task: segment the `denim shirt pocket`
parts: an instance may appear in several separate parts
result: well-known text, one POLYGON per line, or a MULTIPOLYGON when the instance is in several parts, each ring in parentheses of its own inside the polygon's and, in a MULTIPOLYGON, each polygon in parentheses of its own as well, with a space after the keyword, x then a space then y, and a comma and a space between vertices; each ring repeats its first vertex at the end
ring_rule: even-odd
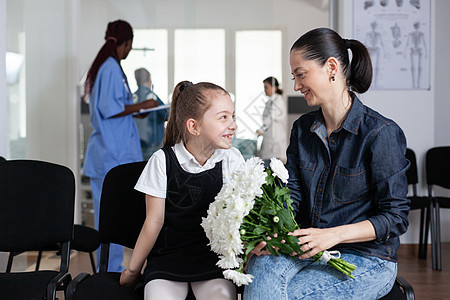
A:
POLYGON ((332 185, 332 197, 334 202, 343 204, 350 203, 365 199, 367 197, 369 189, 369 182, 368 173, 365 167, 361 166, 356 168, 348 168, 336 166, 333 176, 332 185))
POLYGON ((311 186, 312 176, 316 167, 316 164, 311 162, 305 161, 300 161, 299 164, 299 169, 302 186, 306 187, 310 187, 311 186))

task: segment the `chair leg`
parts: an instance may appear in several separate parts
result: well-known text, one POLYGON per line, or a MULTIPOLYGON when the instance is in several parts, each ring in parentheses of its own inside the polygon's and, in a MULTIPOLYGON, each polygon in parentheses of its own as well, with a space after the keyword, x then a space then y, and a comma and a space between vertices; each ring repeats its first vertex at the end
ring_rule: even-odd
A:
POLYGON ((424 237, 424 244, 423 251, 424 259, 428 258, 427 257, 428 243, 429 232, 430 228, 430 216, 431 210, 430 212, 430 207, 427 207, 426 210, 425 230, 424 237))
POLYGON ((15 255, 15 253, 11 252, 10 251, 8 258, 7 266, 6 271, 6 273, 10 273, 12 268, 13 258, 15 255))
POLYGON ((440 206, 439 201, 436 201, 435 206, 436 222, 435 227, 436 225, 436 270, 442 271, 441 256, 441 241, 440 222, 440 206))
POLYGON ((38 271, 40 266, 40 262, 42 257, 42 250, 39 250, 38 255, 36 262, 35 272, 36 271, 38 271))
POLYGON ((425 249, 424 232, 424 224, 425 214, 425 210, 423 207, 421 210, 420 226, 419 241, 418 258, 421 259, 426 259, 426 255, 424 253, 425 249))
POLYGON ((430 200, 430 218, 431 236, 432 256, 432 269, 436 271, 437 266, 436 247, 436 224, 435 213, 434 200, 430 200))
POLYGON ((89 255, 92 268, 94 274, 95 272, 96 274, 96 267, 93 254, 92 252, 89 252, 89 255))

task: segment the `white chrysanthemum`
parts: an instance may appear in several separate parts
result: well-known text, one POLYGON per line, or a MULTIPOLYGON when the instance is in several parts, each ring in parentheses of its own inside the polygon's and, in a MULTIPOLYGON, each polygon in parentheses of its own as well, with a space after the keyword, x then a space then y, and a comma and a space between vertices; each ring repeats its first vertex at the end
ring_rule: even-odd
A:
POLYGON ((288 183, 289 174, 283 163, 279 160, 275 158, 271 158, 270 165, 270 167, 273 173, 273 176, 279 177, 281 181, 285 183, 288 183))
MULTIPOLYGON (((256 156, 248 160, 233 173, 230 179, 222 188, 209 207, 206 218, 202 218, 201 226, 203 227, 210 242, 209 244, 212 250, 220 256, 217 265, 221 268, 225 269, 238 268, 243 261, 244 246, 241 239, 240 228, 244 218, 251 210, 255 203, 255 197, 261 197, 263 193, 262 187, 266 182, 267 175, 262 160, 256 156)), ((253 276, 249 275, 245 275, 239 272, 228 270, 227 273, 234 282, 239 285, 250 283, 253 276)))
POLYGON ((239 286, 243 285, 247 285, 252 282, 252 280, 254 277, 250 274, 244 274, 234 270, 227 270, 223 272, 224 276, 224 278, 232 280, 235 284, 239 286))
POLYGON ((219 261, 215 264, 218 266, 223 269, 237 268, 242 263, 243 259, 235 255, 229 255, 225 256, 219 256, 219 261))

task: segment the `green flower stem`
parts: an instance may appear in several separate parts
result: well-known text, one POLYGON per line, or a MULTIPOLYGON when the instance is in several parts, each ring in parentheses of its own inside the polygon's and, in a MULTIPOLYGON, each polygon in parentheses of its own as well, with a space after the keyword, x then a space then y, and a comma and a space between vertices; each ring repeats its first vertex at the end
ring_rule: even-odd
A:
MULTIPOLYGON (((352 264, 347 262, 344 260, 339 258, 339 259, 332 258, 326 263, 330 266, 341 272, 351 278, 355 278, 352 274, 352 273, 356 268, 356 266, 352 264)), ((322 256, 323 252, 319 252, 319 253, 313 256, 312 258, 316 261, 320 261, 320 257, 322 256)))

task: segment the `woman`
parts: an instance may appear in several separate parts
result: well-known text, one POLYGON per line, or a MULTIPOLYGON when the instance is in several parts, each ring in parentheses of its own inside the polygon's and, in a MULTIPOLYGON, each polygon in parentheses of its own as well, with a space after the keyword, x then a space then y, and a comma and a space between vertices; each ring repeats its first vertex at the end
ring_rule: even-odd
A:
POLYGON ((255 276, 254 282, 245 290, 245 299, 257 299, 263 297, 274 299, 377 299, 388 293, 394 284, 397 272, 397 250, 399 246, 399 236, 407 230, 408 220, 407 180, 405 173, 410 164, 405 157, 406 139, 400 127, 393 121, 362 104, 355 93, 363 93, 368 90, 372 77, 371 61, 366 47, 358 41, 342 39, 336 32, 327 28, 319 28, 306 33, 295 42, 290 51, 290 62, 295 89, 303 94, 309 106, 318 105, 320 109, 302 116, 294 123, 287 153, 287 166, 290 176, 288 185, 292 192, 293 205, 300 228, 291 234, 299 237, 299 243, 304 254, 298 257, 264 255, 264 243, 259 244, 254 255, 248 266, 249 272, 255 276), (343 259, 358 266, 351 279, 326 265, 315 262, 310 258, 319 252, 331 249, 340 251, 343 259), (352 51, 352 60, 350 65, 348 50, 352 51))
POLYGON ((256 132, 258 136, 263 136, 261 147, 257 154, 262 159, 268 163, 270 158, 274 157, 286 162, 286 150, 288 143, 288 138, 286 132, 288 131, 287 124, 287 106, 285 101, 282 96, 283 91, 279 88, 279 84, 277 79, 273 77, 268 77, 263 81, 265 94, 269 97, 262 115, 263 125, 256 132))
MULTIPOLYGON (((106 31, 104 43, 88 72, 85 89, 85 94, 89 96, 90 119, 93 130, 88 143, 83 169, 84 175, 90 178, 93 200, 95 226, 98 230, 101 192, 103 180, 107 172, 112 168, 118 165, 142 160, 139 136, 132 114, 140 110, 157 106, 157 102, 153 100, 148 100, 134 105, 126 77, 119 62, 127 57, 132 47, 133 34, 132 27, 125 21, 119 20, 109 23, 106 31)), ((121 265, 123 258, 123 247, 116 245, 111 245, 109 259, 109 272, 120 272, 124 269, 121 265)), ((97 251, 97 262, 100 257, 100 251, 97 251)))

